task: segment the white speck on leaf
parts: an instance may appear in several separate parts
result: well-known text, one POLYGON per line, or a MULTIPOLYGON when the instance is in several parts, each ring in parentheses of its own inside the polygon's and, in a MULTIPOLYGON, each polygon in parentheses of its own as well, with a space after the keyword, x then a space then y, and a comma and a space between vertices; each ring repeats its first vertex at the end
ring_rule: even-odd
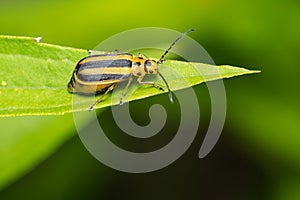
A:
POLYGON ((35 42, 39 43, 41 41, 42 37, 37 37, 33 39, 36 41, 35 42))
POLYGON ((7 82, 6 81, 2 81, 1 84, 2 86, 6 86, 7 84, 7 82))

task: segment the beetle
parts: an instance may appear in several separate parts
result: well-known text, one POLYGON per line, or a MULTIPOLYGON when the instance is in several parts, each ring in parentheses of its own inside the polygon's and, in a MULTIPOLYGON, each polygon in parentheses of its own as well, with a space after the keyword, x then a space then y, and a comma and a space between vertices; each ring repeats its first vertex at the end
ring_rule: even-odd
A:
POLYGON ((68 84, 68 92, 73 93, 88 95, 96 94, 104 92, 105 93, 90 106, 89 111, 93 110, 96 105, 111 91, 112 91, 118 82, 129 80, 122 92, 120 99, 120 105, 123 105, 123 99, 129 86, 132 83, 133 77, 137 77, 137 82, 141 84, 147 84, 155 87, 164 92, 163 88, 154 82, 142 82, 143 79, 146 74, 158 74, 162 79, 167 87, 170 101, 173 103, 172 93, 166 80, 158 70, 158 65, 164 62, 164 58, 175 44, 184 36, 195 29, 189 29, 178 37, 173 42, 157 61, 155 60, 149 59, 144 55, 140 53, 136 56, 129 53, 108 53, 104 54, 90 55, 80 60, 77 64, 74 70, 71 78, 68 84))

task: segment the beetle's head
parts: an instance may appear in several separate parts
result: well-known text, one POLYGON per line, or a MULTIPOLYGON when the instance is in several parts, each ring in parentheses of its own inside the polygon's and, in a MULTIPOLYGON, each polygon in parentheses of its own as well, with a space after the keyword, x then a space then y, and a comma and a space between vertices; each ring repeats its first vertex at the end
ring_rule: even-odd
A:
POLYGON ((144 66, 144 71, 148 74, 157 74, 158 72, 158 65, 155 60, 151 60, 149 59, 145 61, 144 66))

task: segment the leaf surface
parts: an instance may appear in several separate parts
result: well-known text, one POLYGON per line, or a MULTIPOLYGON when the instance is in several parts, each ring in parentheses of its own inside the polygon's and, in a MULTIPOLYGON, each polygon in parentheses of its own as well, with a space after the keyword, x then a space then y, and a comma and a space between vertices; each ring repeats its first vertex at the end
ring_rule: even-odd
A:
MULTIPOLYGON (((11 116, 38 115, 60 115, 76 111, 86 111, 95 99, 90 97, 71 94, 67 91, 67 85, 78 60, 88 55, 86 50, 65 47, 37 42, 34 38, 26 37, 0 36, 0 117, 11 116)), ((246 74, 257 73, 259 71, 230 66, 226 65, 222 66, 218 66, 200 63, 192 63, 173 60, 169 60, 159 66, 159 70, 164 76, 173 91, 193 86, 204 82, 246 74)), ((162 93, 155 88, 144 85, 133 84, 130 88, 132 94, 123 100, 126 102, 136 100, 162 93)), ((101 108, 113 105, 118 104, 118 98, 110 99, 111 93, 95 108, 101 108)), ((148 75, 145 80, 155 81, 162 86, 165 87, 163 82, 158 75, 148 75)), ((120 94, 121 89, 117 89, 117 94, 120 94)))

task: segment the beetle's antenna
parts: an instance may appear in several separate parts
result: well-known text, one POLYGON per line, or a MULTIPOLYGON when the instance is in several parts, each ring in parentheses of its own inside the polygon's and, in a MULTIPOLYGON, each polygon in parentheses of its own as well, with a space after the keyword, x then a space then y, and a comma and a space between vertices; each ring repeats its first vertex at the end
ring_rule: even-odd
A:
POLYGON ((195 29, 191 28, 193 29, 189 29, 178 37, 169 47, 164 53, 161 57, 157 62, 157 64, 159 64, 163 62, 165 56, 172 48, 180 39, 190 32, 195 31, 195 29))
POLYGON ((173 103, 173 100, 171 91, 167 82, 164 77, 163 77, 161 73, 158 72, 158 73, 163 80, 166 85, 166 86, 168 90, 170 102, 173 103))

